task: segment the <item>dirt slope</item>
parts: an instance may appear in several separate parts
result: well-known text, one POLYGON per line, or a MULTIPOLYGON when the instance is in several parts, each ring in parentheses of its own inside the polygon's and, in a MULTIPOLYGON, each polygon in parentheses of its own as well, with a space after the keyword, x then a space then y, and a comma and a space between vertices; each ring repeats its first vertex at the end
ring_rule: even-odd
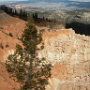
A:
POLYGON ((14 90, 19 89, 20 85, 20 84, 16 82, 9 77, 10 76, 6 70, 5 64, 1 62, 0 63, 0 90, 14 90))
POLYGON ((12 17, 8 15, 5 13, 0 13, 0 90, 17 90, 20 86, 20 84, 19 84, 10 78, 8 72, 6 70, 5 63, 4 63, 8 55, 8 54, 13 53, 14 50, 17 43, 20 44, 22 44, 19 39, 19 38, 21 35, 24 29, 25 25, 25 21, 21 20, 17 18, 12 17), (12 37, 9 35, 12 34, 12 37))
POLYGON ((0 53, 2 56, 1 58, 0 56, 0 61, 4 61, 6 57, 8 54, 13 52, 13 50, 18 42, 18 44, 22 44, 21 43, 19 39, 24 29, 25 25, 25 21, 21 20, 20 19, 9 16, 6 14, 5 13, 2 17, 2 20, 0 22, 0 46, 1 44, 0 49, 0 53), (4 18, 5 16, 5 20, 4 18))

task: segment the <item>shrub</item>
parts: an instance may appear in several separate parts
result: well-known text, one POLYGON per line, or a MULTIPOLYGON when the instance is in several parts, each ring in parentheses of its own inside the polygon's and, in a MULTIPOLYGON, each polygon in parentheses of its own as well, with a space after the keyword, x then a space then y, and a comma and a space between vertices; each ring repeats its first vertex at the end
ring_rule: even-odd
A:
POLYGON ((13 37, 12 33, 9 33, 9 36, 12 37, 13 37))
POLYGON ((0 46, 3 50, 3 46, 2 43, 0 43, 0 46))

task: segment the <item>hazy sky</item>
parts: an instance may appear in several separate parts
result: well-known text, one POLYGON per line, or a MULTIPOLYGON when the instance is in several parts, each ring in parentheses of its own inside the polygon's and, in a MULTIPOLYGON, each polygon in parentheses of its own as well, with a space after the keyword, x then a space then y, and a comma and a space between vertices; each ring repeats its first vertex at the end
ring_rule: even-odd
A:
POLYGON ((78 8, 90 8, 90 0, 0 0, 0 5, 5 4, 9 4, 14 3, 19 4, 23 3, 21 4, 29 4, 29 6, 34 7, 54 7, 59 8, 57 7, 62 8, 73 8, 71 9, 75 8, 73 9, 78 8), (27 1, 25 2, 16 2, 18 1, 27 1), (85 3, 81 3, 81 2, 85 2, 85 3), (69 1, 70 1, 70 2, 69 3, 69 1), (72 1, 74 2, 71 2, 72 1), (86 3, 86 2, 87 2, 88 3, 86 3))
POLYGON ((72 1, 83 2, 90 2, 90 0, 69 0, 67 1, 72 1))
POLYGON ((27 0, 0 0, 1 1, 29 1, 27 0))
MULTIPOLYGON (((84 2, 90 2, 90 0, 58 0, 59 1, 71 1, 84 2)), ((32 0, 0 0, 1 1, 34 1, 32 0)), ((35 0, 38 1, 46 1, 44 0, 35 0)), ((52 1, 53 0, 51 0, 51 1, 52 1)), ((56 0, 56 1, 57 1, 57 0, 56 0)))

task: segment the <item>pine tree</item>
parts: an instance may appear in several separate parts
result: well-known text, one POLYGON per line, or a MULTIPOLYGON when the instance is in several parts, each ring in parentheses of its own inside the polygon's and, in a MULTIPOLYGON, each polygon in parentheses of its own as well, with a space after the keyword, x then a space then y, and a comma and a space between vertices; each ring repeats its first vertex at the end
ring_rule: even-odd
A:
POLYGON ((48 83, 48 79, 51 75, 51 65, 50 63, 46 63, 46 62, 45 58, 39 59, 37 57, 36 53, 37 47, 36 47, 40 42, 41 44, 42 39, 40 34, 38 34, 37 30, 33 22, 34 22, 32 18, 30 17, 29 16, 28 21, 26 25, 26 27, 22 35, 21 40, 23 44, 24 48, 23 49, 20 45, 16 45, 16 50, 14 54, 9 56, 7 62, 6 61, 6 65, 8 72, 10 72, 13 78, 14 77, 15 77, 17 81, 22 82, 23 84, 23 85, 20 90, 45 90, 45 85, 49 84, 48 83))

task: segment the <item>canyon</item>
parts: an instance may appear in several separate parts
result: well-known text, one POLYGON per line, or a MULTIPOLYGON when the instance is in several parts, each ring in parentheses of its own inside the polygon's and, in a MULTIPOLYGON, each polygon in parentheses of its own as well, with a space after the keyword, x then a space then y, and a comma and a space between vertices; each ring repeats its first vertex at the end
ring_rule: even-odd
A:
MULTIPOLYGON (((42 43, 44 43, 44 49, 37 52, 39 58, 45 57, 47 61, 47 62, 51 62, 53 67, 52 68, 51 72, 52 74, 51 78, 49 79, 49 83, 46 87, 46 90, 90 90, 90 52, 90 37, 88 36, 78 34, 77 35, 73 29, 64 29, 66 28, 61 29, 51 30, 49 32, 49 28, 45 27, 37 27, 38 30, 44 28, 45 30, 46 31, 42 33, 42 39, 43 39, 42 43)), ((21 45, 23 45, 22 44, 19 39, 25 27, 25 21, 24 21, 20 19, 9 16, 8 17, 5 13, 1 14, 0 15, 0 23, 0 41, 1 45, 0 50, 0 87, 1 90, 17 90, 20 86, 21 85, 10 78, 8 72, 6 71, 5 62, 9 54, 14 53, 15 47, 17 43, 21 45), (10 32, 13 35, 11 36, 10 37, 10 32), (8 18, 3 17, 6 15, 7 17, 8 18)), ((42 45, 40 44, 37 46, 39 47, 42 45)))

